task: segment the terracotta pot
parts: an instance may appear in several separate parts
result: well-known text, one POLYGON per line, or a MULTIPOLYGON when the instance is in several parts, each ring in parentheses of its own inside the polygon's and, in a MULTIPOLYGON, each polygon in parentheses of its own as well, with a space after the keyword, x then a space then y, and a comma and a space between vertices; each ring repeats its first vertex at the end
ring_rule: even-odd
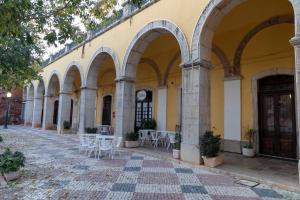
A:
POLYGON ((176 159, 180 159, 180 150, 173 149, 173 158, 176 159))
POLYGON ((5 173, 3 174, 7 182, 8 181, 12 181, 18 179, 20 176, 20 170, 17 170, 19 171, 5 173))
POLYGON ((220 165, 224 163, 224 155, 222 154, 218 155, 220 156, 208 158, 206 156, 202 156, 203 160, 204 160, 204 164, 205 166, 213 168, 220 165))
POLYGON ((139 147, 139 141, 125 141, 125 147, 128 148, 134 148, 139 147))
POLYGON ((247 148, 243 147, 242 150, 242 154, 247 157, 254 157, 255 155, 255 149, 253 148, 247 148))

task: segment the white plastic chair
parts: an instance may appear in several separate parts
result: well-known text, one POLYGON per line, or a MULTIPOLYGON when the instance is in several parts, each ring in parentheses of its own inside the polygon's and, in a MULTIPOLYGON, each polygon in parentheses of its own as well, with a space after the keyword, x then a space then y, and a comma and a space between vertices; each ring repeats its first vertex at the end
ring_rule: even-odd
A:
POLYGON ((100 125, 98 129, 98 132, 101 134, 105 135, 109 135, 110 133, 110 126, 108 125, 100 125))
POLYGON ((87 149, 89 144, 88 139, 86 134, 80 134, 79 138, 80 136, 79 154, 80 153, 82 152, 80 151, 85 151, 85 155, 87 153, 87 149))
POLYGON ((143 146, 144 146, 145 141, 148 140, 148 132, 150 131, 146 130, 142 130, 144 129, 140 130, 139 131, 139 135, 140 145, 143 146))
POLYGON ((159 136, 159 132, 153 131, 151 131, 151 138, 152 144, 155 148, 156 147, 158 146, 159 136))
POLYGON ((113 144, 114 142, 113 150, 113 154, 115 154, 117 152, 120 157, 121 153, 120 155, 121 150, 119 149, 121 149, 123 140, 123 137, 117 137, 116 139, 115 137, 113 144))
POLYGON ((97 144, 96 135, 97 134, 87 134, 87 137, 86 135, 88 145, 87 147, 88 157, 90 157, 93 151, 96 159, 97 144))
POLYGON ((103 151, 109 154, 109 158, 110 156, 113 160, 113 141, 112 139, 108 139, 104 137, 101 137, 100 135, 99 140, 99 144, 98 155, 98 159, 101 158, 102 151, 103 151))
POLYGON ((162 146, 162 147, 166 147, 167 145, 167 132, 165 131, 157 131, 159 134, 159 141, 162 146))
POLYGON ((176 144, 175 137, 175 133, 171 132, 168 132, 167 134, 168 138, 168 142, 167 149, 171 148, 170 147, 170 146, 174 147, 175 142, 176 144))

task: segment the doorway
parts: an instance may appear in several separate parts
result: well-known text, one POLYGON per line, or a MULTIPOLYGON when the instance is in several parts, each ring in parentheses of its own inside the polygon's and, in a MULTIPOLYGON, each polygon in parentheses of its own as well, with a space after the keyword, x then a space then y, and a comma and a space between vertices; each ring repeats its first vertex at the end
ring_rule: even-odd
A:
POLYGON ((135 119, 135 131, 137 131, 142 128, 142 125, 144 121, 148 121, 152 119, 153 104, 152 101, 152 91, 150 90, 140 90, 136 92, 136 100, 135 119))
POLYGON ((297 155, 296 146, 297 148, 296 137, 295 106, 294 87, 294 77, 289 75, 277 75, 275 76, 270 76, 259 80, 259 90, 258 94, 259 98, 258 102, 259 114, 259 139, 260 153, 263 155, 292 159, 296 159, 297 155))
POLYGON ((103 103, 102 120, 102 125, 111 125, 111 112, 112 100, 112 96, 110 95, 108 95, 103 97, 103 103))
POLYGON ((53 124, 56 125, 57 125, 58 117, 58 112, 59 102, 57 99, 54 103, 54 107, 53 120, 53 124))

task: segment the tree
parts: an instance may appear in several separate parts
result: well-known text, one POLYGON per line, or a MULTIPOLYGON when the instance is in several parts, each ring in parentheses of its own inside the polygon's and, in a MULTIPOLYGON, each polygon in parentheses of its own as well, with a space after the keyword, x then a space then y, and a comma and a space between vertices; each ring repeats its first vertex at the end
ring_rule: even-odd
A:
MULTIPOLYGON (((0 0, 0 88, 8 90, 14 88, 21 87, 28 82, 39 78, 38 74, 41 70, 40 66, 41 62, 41 58, 47 45, 52 45, 63 44, 70 39, 80 43, 88 31, 94 29, 110 17, 116 13, 116 6, 119 0, 17 0, 0 0)), ((138 6, 141 5, 142 0, 130 0, 130 2, 138 6)))

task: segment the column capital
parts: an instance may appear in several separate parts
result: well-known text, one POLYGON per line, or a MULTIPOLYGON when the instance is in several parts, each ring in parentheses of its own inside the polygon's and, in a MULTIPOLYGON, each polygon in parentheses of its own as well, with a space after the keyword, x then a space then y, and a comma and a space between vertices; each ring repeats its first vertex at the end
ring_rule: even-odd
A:
POLYGON ((35 100, 40 100, 44 97, 34 97, 35 100))
POLYGON ((98 87, 96 87, 83 86, 82 85, 81 90, 95 90, 96 92, 97 88, 98 87))
POLYGON ((134 83, 135 81, 136 80, 132 77, 125 76, 121 76, 117 78, 116 77, 115 82, 129 82, 134 83))
POLYGON ((294 36, 296 37, 294 37, 290 39, 290 43, 295 47, 300 46, 300 37, 294 36))
POLYGON ((230 76, 226 76, 224 77, 224 81, 229 81, 238 80, 242 80, 244 77, 240 75, 232 75, 230 76))
POLYGON ((68 92, 62 91, 58 94, 63 95, 72 95, 72 92, 68 92))
POLYGON ((199 60, 195 60, 188 63, 184 63, 180 64, 180 68, 181 66, 184 70, 185 69, 196 67, 200 67, 208 69, 211 69, 212 67, 212 66, 211 62, 203 59, 199 60))

